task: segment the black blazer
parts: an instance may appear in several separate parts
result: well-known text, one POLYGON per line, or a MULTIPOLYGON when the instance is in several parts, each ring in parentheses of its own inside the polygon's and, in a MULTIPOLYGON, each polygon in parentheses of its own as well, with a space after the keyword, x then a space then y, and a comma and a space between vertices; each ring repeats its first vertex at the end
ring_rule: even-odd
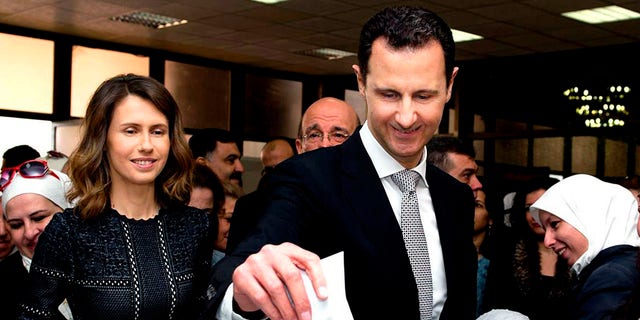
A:
MULTIPOLYGON (((256 252, 265 244, 294 243, 323 257, 342 251, 345 253, 345 275, 347 299, 355 319, 419 319, 418 293, 400 228, 372 162, 364 148, 358 132, 342 145, 308 152, 279 164, 270 179, 266 207, 257 229, 237 247, 227 260, 216 265, 210 290, 220 298, 229 282, 233 269, 249 255, 256 252)), ((448 293, 441 319, 475 319, 477 255, 472 240, 473 232, 474 200, 470 188, 433 166, 428 165, 426 175, 436 214, 446 273, 448 293)), ((216 308, 217 302, 209 307, 216 308)))

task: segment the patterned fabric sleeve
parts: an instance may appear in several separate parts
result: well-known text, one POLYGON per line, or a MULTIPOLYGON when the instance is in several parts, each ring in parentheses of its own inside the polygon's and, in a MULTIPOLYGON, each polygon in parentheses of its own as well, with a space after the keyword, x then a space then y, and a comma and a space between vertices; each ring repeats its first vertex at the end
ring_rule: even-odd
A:
POLYGON ((25 298, 19 307, 19 319, 60 319, 61 315, 58 310, 58 306, 67 296, 69 284, 72 280, 73 270, 73 256, 70 249, 72 245, 70 239, 71 229, 68 223, 69 212, 65 214, 56 214, 48 225, 44 232, 40 235, 30 271, 30 282, 25 298))

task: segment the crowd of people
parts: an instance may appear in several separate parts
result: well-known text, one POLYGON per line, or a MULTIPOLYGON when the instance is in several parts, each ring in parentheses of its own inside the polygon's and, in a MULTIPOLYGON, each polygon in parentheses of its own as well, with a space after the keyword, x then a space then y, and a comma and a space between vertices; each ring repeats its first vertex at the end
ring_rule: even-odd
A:
POLYGON ((582 173, 562 179, 535 178, 513 187, 515 195, 506 212, 501 195, 489 177, 479 177, 473 145, 453 136, 435 135, 458 72, 451 30, 439 16, 423 8, 403 6, 383 9, 363 25, 358 50, 358 64, 353 66, 360 92, 367 104, 367 119, 363 124, 352 107, 340 99, 324 97, 309 106, 302 116, 297 138, 272 137, 261 151, 263 174, 257 190, 245 194, 242 188, 243 163, 238 141, 230 131, 214 128, 198 129, 186 140, 178 105, 166 88, 153 78, 131 74, 119 75, 102 82, 88 103, 80 144, 68 157, 53 151, 43 157, 30 146, 19 145, 4 152, 0 182, 2 219, 0 226, 0 318, 14 319, 312 319, 311 299, 330 300, 320 259, 342 252, 344 256, 345 292, 350 314, 333 314, 332 319, 636 319, 640 318, 640 232, 637 177, 614 184, 582 173), (302 270, 311 281, 311 291, 304 286, 302 270))

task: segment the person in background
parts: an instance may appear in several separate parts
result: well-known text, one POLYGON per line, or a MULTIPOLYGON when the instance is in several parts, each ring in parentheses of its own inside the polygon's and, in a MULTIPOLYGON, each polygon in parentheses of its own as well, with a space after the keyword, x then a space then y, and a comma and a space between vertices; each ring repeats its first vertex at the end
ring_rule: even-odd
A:
MULTIPOLYGON (((5 220, 19 254, 10 256, 0 266, 0 279, 2 279, 2 290, 0 290, 0 308, 3 316, 14 320, 17 316, 19 300, 26 297, 33 256, 41 234, 54 215, 72 206, 65 196, 70 186, 69 178, 59 171, 48 168, 47 162, 42 160, 29 160, 19 165, 3 169, 0 184, 2 191, 2 207, 4 214, 3 220, 5 220)), ((56 318, 65 319, 72 318, 68 303, 60 301, 56 318)))
POLYGON ((493 232, 493 225, 495 220, 499 219, 502 212, 502 204, 495 193, 495 191, 487 181, 482 180, 483 188, 478 190, 477 195, 475 200, 474 231, 473 241, 477 251, 478 260, 477 281, 477 293, 476 316, 483 314, 486 310, 483 309, 484 303, 484 294, 488 269, 491 261, 490 257, 494 254, 495 236, 493 232))
POLYGON ((13 167, 17 166, 28 160, 39 158, 40 156, 39 152, 30 146, 26 145, 19 145, 6 150, 3 155, 3 159, 2 168, 13 167))
POLYGON ((222 210, 219 211, 218 216, 218 230, 217 237, 215 241, 212 266, 222 259, 227 251, 228 238, 231 224, 236 204, 238 199, 243 196, 243 192, 241 188, 236 185, 229 183, 223 183, 224 197, 224 204, 222 210))
POLYGON ((475 198, 478 190, 483 187, 477 176, 478 166, 475 160, 475 151, 472 145, 464 143, 462 140, 456 137, 440 135, 436 135, 427 143, 427 161, 446 172, 458 180, 468 185, 472 189, 475 198))
POLYGON ((278 137, 270 140, 265 144, 261 150, 260 154, 260 158, 263 166, 262 174, 263 176, 270 171, 274 169, 276 165, 285 160, 296 155, 295 142, 290 141, 287 137, 278 137))
POLYGON ((566 261, 559 259, 556 254, 544 244, 544 230, 540 224, 534 220, 529 207, 537 200, 552 186, 559 181, 551 177, 533 178, 525 182, 516 193, 510 215, 511 225, 509 236, 502 237, 500 242, 496 242, 496 251, 492 256, 488 271, 483 310, 500 309, 507 309, 519 312, 533 319, 566 319, 567 300, 571 282, 571 274, 566 261))
MULTIPOLYGON (((3 213, 2 206, 0 206, 0 214, 1 218, 0 225, 0 265, 3 260, 13 253, 18 252, 12 241, 11 234, 8 229, 5 218, 3 213)), ((1 192, 0 195, 1 197, 1 192)))
POLYGON ((53 150, 49 150, 44 157, 41 157, 41 159, 46 160, 49 165, 52 168, 62 172, 66 174, 68 171, 68 156, 61 152, 53 150))
POLYGON ((355 111, 355 109, 344 101, 333 97, 324 97, 319 99, 309 106, 302 116, 296 141, 296 147, 299 154, 320 148, 338 145, 342 143, 355 132, 356 128, 360 125, 360 121, 355 111))
POLYGON ((69 172, 73 186, 66 199, 77 199, 76 206, 54 216, 40 237, 30 273, 30 290, 20 308, 21 319, 49 318, 63 299, 67 297, 74 319, 191 319, 197 314, 206 292, 206 278, 212 253, 207 212, 186 205, 189 199, 193 162, 183 134, 180 111, 173 97, 161 83, 148 77, 129 74, 115 76, 102 83, 90 99, 83 122, 84 133, 77 148, 69 157, 69 172))
MULTIPOLYGON (((196 163, 194 167, 191 184, 192 188, 188 205, 206 211, 210 221, 210 234, 213 236, 219 234, 219 216, 224 208, 225 198, 225 192, 222 184, 218 178, 208 166, 196 163)), ((212 244, 214 247, 217 239, 212 239, 212 244)))
MULTIPOLYGON (((319 99, 310 105, 304 113, 300 121, 298 136, 295 142, 297 150, 299 154, 325 147, 339 145, 352 135, 360 124, 358 117, 353 107, 341 100, 329 97, 319 99)), ((236 205, 234 212, 234 223, 230 229, 227 244, 228 252, 233 251, 239 242, 248 236, 258 223, 266 201, 265 190, 268 186, 268 174, 261 179, 257 190, 240 198, 236 205)))
POLYGON ((220 279, 229 275, 229 269, 222 269, 211 278, 212 298, 206 316, 228 319, 238 315, 252 317, 264 316, 274 319, 311 319, 312 312, 300 272, 305 269, 310 278, 314 294, 321 300, 327 299, 326 284, 319 259, 343 251, 347 300, 354 319, 475 319, 477 256, 472 242, 474 199, 471 189, 426 162, 426 144, 438 128, 446 102, 450 99, 457 70, 455 66, 455 46, 450 29, 442 19, 431 11, 416 7, 400 6, 387 8, 374 15, 363 27, 358 50, 358 65, 353 65, 360 92, 366 101, 368 114, 366 123, 341 145, 304 153, 278 165, 269 180, 269 200, 256 230, 225 258, 232 268, 232 279, 220 279), (222 301, 219 308, 214 302, 219 296, 222 301), (413 252, 419 248, 423 255, 413 252))
MULTIPOLYGON (((577 284, 572 287, 572 295, 568 305, 570 313, 566 319, 638 319, 640 315, 640 302, 637 298, 640 291, 640 271, 638 267, 640 247, 640 238, 636 230, 636 222, 638 218, 637 204, 632 195, 624 188, 616 184, 605 182, 595 177, 584 174, 577 174, 564 179, 547 190, 531 207, 531 215, 545 230, 544 244, 551 249, 570 266, 577 276, 577 284)), ((540 304, 537 308, 554 308, 545 304, 540 304)))
POLYGON ((216 128, 208 128, 196 130, 189 140, 189 147, 192 153, 193 159, 198 163, 206 165, 217 175, 221 182, 230 182, 242 187, 242 175, 245 169, 241 161, 241 156, 236 139, 229 131, 216 128))
POLYGON ((476 316, 481 314, 487 270, 490 262, 483 249, 488 246, 489 239, 485 242, 490 224, 492 223, 486 200, 487 194, 483 189, 483 185, 477 175, 478 167, 475 161, 475 151, 472 145, 466 144, 460 139, 452 136, 434 136, 427 144, 427 161, 444 171, 462 183, 467 184, 474 193, 475 201, 474 232, 473 241, 477 251, 478 263, 476 282, 476 287, 477 291, 476 316))

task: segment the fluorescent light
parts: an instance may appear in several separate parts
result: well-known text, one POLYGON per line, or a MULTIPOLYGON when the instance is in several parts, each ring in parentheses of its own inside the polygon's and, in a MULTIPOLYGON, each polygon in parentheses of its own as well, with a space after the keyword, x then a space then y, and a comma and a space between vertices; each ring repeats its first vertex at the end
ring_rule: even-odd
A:
POLYGON ((640 13, 617 6, 607 6, 603 7, 581 10, 562 13, 563 16, 584 22, 591 24, 595 24, 619 21, 634 19, 640 18, 640 13))
POLYGON ((251 1, 267 4, 273 4, 286 1, 288 0, 253 0, 251 1))
POLYGON ((310 56, 321 58, 329 60, 334 60, 356 55, 355 53, 336 49, 328 48, 318 48, 314 49, 297 52, 297 53, 305 55, 310 56))
POLYGON ((188 21, 184 19, 175 18, 146 12, 134 12, 129 14, 117 16, 110 17, 110 20, 116 21, 120 21, 129 23, 138 24, 151 28, 160 29, 179 25, 188 23, 188 21))
POLYGON ((483 37, 482 36, 455 29, 451 29, 454 40, 455 43, 461 42, 474 40, 483 39, 483 37))

